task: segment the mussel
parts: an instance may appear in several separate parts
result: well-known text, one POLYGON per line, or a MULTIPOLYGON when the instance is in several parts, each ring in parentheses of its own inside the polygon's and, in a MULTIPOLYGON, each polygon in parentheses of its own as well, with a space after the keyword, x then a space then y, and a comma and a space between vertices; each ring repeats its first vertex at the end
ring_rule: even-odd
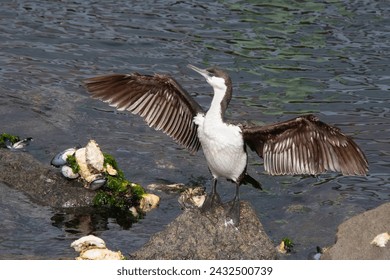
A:
POLYGON ((63 176, 69 179, 75 179, 79 177, 80 176, 79 173, 74 173, 72 168, 71 167, 67 165, 63 165, 61 168, 61 172, 63 176))
POLYGON ((28 144, 29 146, 30 142, 34 139, 32 137, 28 137, 28 138, 23 139, 14 143, 13 143, 8 139, 5 140, 6 147, 11 150, 19 150, 25 148, 28 144))
POLYGON ((106 184, 107 179, 103 177, 100 177, 96 179, 85 185, 84 187, 91 190, 96 190, 102 187, 106 184))
POLYGON ((76 150, 76 148, 69 148, 59 153, 55 156, 53 158, 51 161, 51 164, 56 167, 60 167, 66 164, 67 162, 67 157, 75 154, 76 150))

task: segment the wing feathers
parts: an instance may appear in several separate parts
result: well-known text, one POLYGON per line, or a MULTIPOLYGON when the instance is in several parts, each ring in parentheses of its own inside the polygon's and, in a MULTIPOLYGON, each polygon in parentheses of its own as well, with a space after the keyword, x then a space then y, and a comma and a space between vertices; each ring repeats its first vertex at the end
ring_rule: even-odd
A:
POLYGON ((85 82, 86 87, 91 94, 93 98, 99 99, 105 102, 121 111, 127 110, 144 118, 147 124, 157 130, 162 130, 176 141, 184 146, 192 152, 198 151, 200 143, 196 133, 197 127, 192 121, 194 116, 199 112, 203 112, 203 110, 192 98, 177 82, 168 76, 155 74, 154 76, 135 74, 127 75, 115 74, 87 79, 85 82))
POLYGON ((340 172, 345 175, 365 175, 368 171, 368 163, 363 153, 353 140, 349 137, 341 133, 339 129, 328 125, 320 121, 314 115, 306 115, 291 120, 271 125, 261 127, 257 126, 243 126, 242 129, 245 141, 251 149, 257 152, 264 160, 264 167, 267 172, 273 175, 311 174, 315 175, 327 171, 331 171, 340 172))

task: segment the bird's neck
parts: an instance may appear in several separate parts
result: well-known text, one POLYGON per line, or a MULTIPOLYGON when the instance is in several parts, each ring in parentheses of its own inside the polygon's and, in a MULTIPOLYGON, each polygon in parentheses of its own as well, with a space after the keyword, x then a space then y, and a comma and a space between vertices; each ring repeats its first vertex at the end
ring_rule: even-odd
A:
POLYGON ((215 87, 214 90, 214 95, 209 109, 207 113, 207 116, 212 119, 217 120, 223 121, 223 117, 226 110, 226 106, 223 106, 224 101, 226 93, 226 87, 215 87))

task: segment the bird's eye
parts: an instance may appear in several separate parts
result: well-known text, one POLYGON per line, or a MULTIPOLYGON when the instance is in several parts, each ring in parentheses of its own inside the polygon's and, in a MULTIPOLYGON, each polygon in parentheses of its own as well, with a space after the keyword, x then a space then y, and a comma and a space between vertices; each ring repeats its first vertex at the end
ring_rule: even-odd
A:
POLYGON ((215 74, 215 68, 212 67, 210 68, 205 69, 210 73, 215 74))

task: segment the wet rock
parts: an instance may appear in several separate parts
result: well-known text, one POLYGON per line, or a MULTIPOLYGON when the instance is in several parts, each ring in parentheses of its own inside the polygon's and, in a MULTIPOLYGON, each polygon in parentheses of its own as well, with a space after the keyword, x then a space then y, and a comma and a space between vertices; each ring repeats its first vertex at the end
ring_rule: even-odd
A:
POLYGON ((322 259, 332 259, 336 260, 343 259, 390 259, 390 246, 379 247, 374 244, 371 244, 373 239, 379 234, 390 231, 390 203, 386 203, 376 208, 372 210, 370 210, 351 218, 340 225, 336 237, 336 242, 332 247, 325 251, 321 258, 322 259))
POLYGON ((47 206, 56 207, 66 207, 87 206, 92 205, 92 201, 96 193, 83 188, 81 183, 75 180, 65 180, 59 171, 48 164, 46 165, 33 158, 30 154, 23 152, 15 152, 5 149, 0 149, 0 181, 12 187, 25 193, 36 203, 47 206))
POLYGON ((247 259, 276 259, 276 253, 275 247, 265 232, 262 225, 258 219, 255 212, 248 202, 241 201, 241 216, 240 225, 237 229, 233 226, 225 224, 226 210, 221 207, 216 208, 215 210, 203 213, 198 209, 188 209, 185 211, 166 227, 166 229, 156 234, 138 251, 132 254, 132 258, 137 259, 247 259))

